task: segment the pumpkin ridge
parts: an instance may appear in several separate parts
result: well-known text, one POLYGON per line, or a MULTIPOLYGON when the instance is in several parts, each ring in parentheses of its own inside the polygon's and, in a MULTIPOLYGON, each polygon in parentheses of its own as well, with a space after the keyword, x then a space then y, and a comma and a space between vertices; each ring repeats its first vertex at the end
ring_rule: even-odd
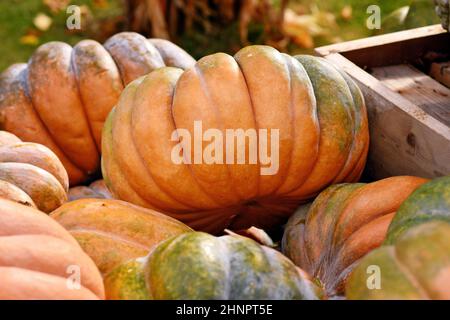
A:
MULTIPOLYGON (((84 169, 81 168, 70 159, 68 155, 63 149, 53 136, 50 131, 47 125, 43 120, 34 103, 31 97, 29 85, 28 64, 24 70, 23 69, 18 78, 18 85, 23 91, 24 96, 28 102, 32 109, 35 116, 39 121, 48 138, 50 139, 57 148, 56 152, 63 156, 60 160, 64 162, 62 163, 67 163, 76 170, 77 170, 83 175, 87 174, 84 169)), ((70 170, 70 168, 67 169, 70 170)))
MULTIPOLYGON (((242 68, 240 62, 239 64, 239 60, 236 59, 236 55, 234 56, 233 56, 241 73, 243 77, 247 91, 249 94, 249 99, 251 107, 251 109, 253 117, 253 121, 255 126, 255 130, 259 133, 259 123, 258 123, 255 111, 254 102, 250 93, 250 91, 246 75, 242 68)), ((259 195, 260 193, 260 183, 261 181, 260 176, 258 173, 257 177, 258 180, 256 184, 257 188, 256 193, 254 194, 259 195)), ((259 161, 257 161, 258 168, 258 172, 260 172, 261 168, 261 165, 259 161)), ((257 134, 257 139, 259 145, 259 138, 257 134)))
MULTIPOLYGON (((188 169, 193 179, 196 183, 198 187, 203 193, 216 207, 220 207, 220 205, 216 200, 216 199, 212 197, 205 191, 203 186, 198 182, 191 166, 191 164, 187 163, 183 163, 188 169)), ((170 113, 172 120, 174 124, 175 130, 179 130, 178 126, 173 113, 174 107, 174 98, 176 95, 176 93, 181 76, 179 77, 177 81, 176 85, 173 91, 173 96, 172 94, 170 113)), ((183 150, 183 155, 185 152, 183 148, 183 150)))
POLYGON ((98 155, 101 156, 99 147, 96 142, 95 139, 92 129, 91 121, 88 116, 88 114, 86 110, 85 102, 83 101, 83 97, 81 93, 79 81, 78 69, 73 60, 74 58, 74 52, 73 47, 71 51, 70 62, 70 69, 72 70, 78 97, 80 101, 82 112, 86 121, 90 138, 94 144, 98 155))
MULTIPOLYGON (((197 76, 198 76, 201 87, 205 94, 206 99, 210 102, 211 108, 215 115, 215 117, 220 126, 220 130, 221 130, 223 135, 224 129, 222 123, 222 116, 220 111, 217 105, 213 100, 209 91, 209 89, 203 74, 199 68, 197 62, 193 68, 197 76)), ((235 183, 234 179, 232 177, 230 170, 230 165, 226 163, 226 169, 227 173, 228 181, 230 181, 231 186, 229 189, 234 195, 238 202, 245 200, 240 196, 238 192, 236 192, 235 183)), ((211 196, 213 199, 214 197, 212 194, 211 196)))
MULTIPOLYGON (((158 191, 165 194, 169 203, 172 202, 178 206, 185 207, 184 210, 193 208, 187 204, 185 204, 177 199, 160 187, 156 180, 154 179, 150 169, 149 168, 147 162, 143 158, 138 148, 134 139, 131 139, 131 143, 136 153, 137 157, 145 169, 146 174, 153 183, 158 191)), ((134 134, 132 122, 132 117, 133 109, 129 109, 130 116, 129 114, 130 125, 128 128, 130 136, 134 137, 134 134)), ((136 98, 136 93, 140 85, 142 84, 143 78, 139 78, 141 79, 137 85, 130 100, 134 102, 136 98)), ((164 202, 167 200, 163 200, 164 202)), ((167 206, 167 204, 164 205, 167 206)))

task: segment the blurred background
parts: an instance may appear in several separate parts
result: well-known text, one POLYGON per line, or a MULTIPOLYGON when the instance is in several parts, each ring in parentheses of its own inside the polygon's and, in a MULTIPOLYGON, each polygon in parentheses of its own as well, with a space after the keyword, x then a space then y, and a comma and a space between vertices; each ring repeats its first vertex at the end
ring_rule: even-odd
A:
POLYGON ((250 44, 268 44, 288 53, 311 53, 314 47, 384 33, 439 23, 434 11, 433 0, 272 0, 71 0, 0 0, 0 73, 9 65, 16 62, 25 62, 39 45, 52 40, 64 41, 73 44, 85 38, 92 38, 102 42, 113 34, 122 31, 136 31, 148 37, 156 37, 169 39, 183 47, 196 58, 218 51, 233 53, 243 46, 250 44), (371 5, 378 5, 381 10, 381 29, 371 30, 365 26, 370 13, 366 9, 371 5), (69 30, 66 26, 66 20, 70 15, 66 9, 71 5, 77 5, 81 14, 81 28, 77 30, 69 30))

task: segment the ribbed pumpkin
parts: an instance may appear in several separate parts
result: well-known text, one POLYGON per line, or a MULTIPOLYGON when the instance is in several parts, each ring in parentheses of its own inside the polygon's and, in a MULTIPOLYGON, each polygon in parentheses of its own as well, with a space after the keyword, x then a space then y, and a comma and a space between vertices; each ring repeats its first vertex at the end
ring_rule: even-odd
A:
POLYGON ((373 251, 363 258, 351 275, 346 286, 346 295, 348 299, 380 299, 384 300, 429 299, 437 300, 441 299, 450 300, 450 223, 444 221, 434 220, 409 228, 396 239, 395 244, 381 247, 373 251))
POLYGON ((93 260, 101 272, 105 274, 118 265, 128 260, 146 255, 152 248, 160 242, 176 235, 191 231, 189 227, 169 217, 154 211, 138 207, 122 201, 103 199, 80 199, 65 204, 50 214, 53 218, 70 232, 84 250, 93 260))
POLYGON ((81 249, 73 237, 62 227, 44 213, 35 209, 4 199, 0 199, 0 299, 95 299, 104 298, 104 291, 102 278, 94 263, 81 249), (68 284, 72 275, 75 282, 78 278, 81 283, 72 283, 73 287, 68 284), (81 285, 77 289, 76 285, 81 285))
POLYGON ((301 268, 322 282, 326 292, 330 296, 343 293, 346 280, 350 272, 364 255, 381 245, 385 238, 388 227, 400 206, 412 192, 428 180, 420 178, 405 176, 384 179, 373 183, 340 184, 331 186, 322 192, 311 205, 300 208, 288 221, 283 238, 283 252, 301 268))
MULTIPOLYGON (((406 201, 402 204, 389 227, 384 246, 374 251, 363 258, 358 266, 351 275, 345 290, 348 299, 450 299, 450 176, 445 176, 431 181, 421 186, 410 195, 406 201), (370 290, 367 284, 369 275, 367 271, 369 266, 378 266, 380 273, 373 276, 380 276, 381 285, 379 289, 370 290)), ((376 280, 372 279, 374 285, 376 280)))
POLYGON ((113 198, 110 192, 107 188, 103 180, 98 180, 93 182, 88 186, 78 186, 70 188, 68 194, 69 201, 72 201, 80 199, 88 198, 109 199, 113 198))
MULTIPOLYGON (((104 179, 115 197, 164 212, 186 223, 195 229, 216 233, 226 228, 238 230, 253 226, 267 229, 284 222, 300 203, 307 200, 332 183, 358 180, 365 163, 368 146, 368 131, 365 105, 360 91, 352 80, 323 59, 310 56, 291 57, 267 46, 250 46, 239 51, 234 57, 221 53, 204 57, 192 68, 185 71, 175 68, 161 68, 131 83, 124 91, 116 107, 111 113, 104 128, 102 165, 104 179), (224 138, 227 130, 239 130, 263 133, 263 139, 257 133, 253 141, 261 143, 258 150, 262 150, 265 138, 278 130, 279 144, 271 155, 278 151, 278 171, 271 175, 262 175, 261 170, 268 167, 260 156, 254 164, 249 161, 250 143, 245 144, 245 164, 237 163, 235 151, 233 164, 227 164, 223 156, 213 163, 177 164, 171 155, 183 141, 180 153, 184 158, 189 154, 196 160, 194 121, 201 121, 203 131, 217 128, 224 138), (192 138, 173 140, 174 129, 186 129, 192 138), (191 151, 184 147, 190 143, 191 151)), ((211 142, 199 144, 201 155, 211 149, 211 142)), ((277 139, 268 137, 267 146, 277 139)))
POLYGON ((67 174, 61 162, 51 150, 44 146, 36 143, 23 142, 18 138, 12 134, 4 131, 0 131, 0 197, 12 200, 41 210, 48 213, 60 206, 67 200, 68 180, 67 174))
POLYGON ((23 140, 41 143, 53 150, 63 163, 69 175, 71 186, 85 181, 89 175, 99 170, 101 143, 101 132, 105 118, 117 101, 124 86, 133 80, 155 69, 166 65, 184 68, 192 66, 195 61, 183 50, 166 40, 154 39, 147 39, 136 33, 124 32, 111 37, 103 46, 94 40, 83 40, 73 47, 61 42, 52 42, 44 44, 37 49, 27 64, 14 64, 0 76, 0 128, 13 133, 23 140))
POLYGON ((105 281, 107 299, 317 299, 320 295, 320 290, 309 280, 307 276, 290 261, 280 253, 270 248, 262 246, 247 238, 239 236, 225 236, 217 238, 208 234, 199 232, 192 232, 175 237, 162 243, 151 252, 148 257, 130 261, 118 267, 106 276, 105 281))

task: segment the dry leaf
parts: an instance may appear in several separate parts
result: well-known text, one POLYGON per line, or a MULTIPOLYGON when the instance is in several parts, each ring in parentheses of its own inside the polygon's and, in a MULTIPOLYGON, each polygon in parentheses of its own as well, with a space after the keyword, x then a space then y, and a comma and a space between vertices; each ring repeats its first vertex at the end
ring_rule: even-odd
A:
POLYGON ((50 17, 43 13, 38 13, 33 20, 33 24, 37 27, 36 28, 42 31, 47 31, 50 27, 53 21, 50 17))
POLYGON ((345 5, 341 11, 341 15, 342 19, 347 20, 351 20, 352 18, 353 10, 351 5, 345 5))
POLYGON ((67 6, 69 5, 71 0, 43 0, 44 5, 45 5, 54 13, 58 13, 59 11, 66 10, 67 6))
POLYGON ((39 44, 39 39, 36 35, 30 34, 29 34, 22 36, 19 41, 21 42, 20 43, 27 45, 35 46, 39 44))

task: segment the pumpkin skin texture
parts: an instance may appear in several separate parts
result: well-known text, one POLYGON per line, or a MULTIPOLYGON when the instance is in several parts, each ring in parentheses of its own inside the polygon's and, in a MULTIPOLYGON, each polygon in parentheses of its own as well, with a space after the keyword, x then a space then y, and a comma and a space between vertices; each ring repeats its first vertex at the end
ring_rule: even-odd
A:
POLYGON ((393 245, 383 246, 373 251, 363 258, 360 263, 354 270, 349 278, 345 291, 348 299, 358 299, 362 300, 371 299, 395 300, 440 299, 450 300, 450 224, 444 221, 432 220, 408 229, 398 237, 393 245), (379 266, 380 289, 369 289, 367 284, 369 275, 367 271, 370 266, 379 266))
MULTIPOLYGON (((239 51, 234 57, 221 53, 204 57, 193 67, 184 71, 176 68, 161 68, 129 84, 105 123, 103 137, 102 166, 103 176, 114 197, 163 212, 187 224, 197 230, 218 234, 226 228, 232 230, 243 230, 252 226, 269 230, 284 223, 299 204, 306 201, 332 183, 358 180, 365 163, 368 145, 367 115, 362 94, 350 78, 336 69, 323 59, 307 56, 290 57, 268 46, 250 46, 239 51), (180 140, 173 141, 172 135, 176 129, 185 129, 190 135, 192 150, 187 149, 185 141, 181 151, 195 158, 194 121, 201 121, 203 131, 216 128, 226 138, 226 130, 266 129, 270 140, 270 130, 279 130, 278 172, 271 175, 262 175, 260 170, 268 167, 259 159, 255 164, 248 161, 251 151, 247 143, 244 147, 247 160, 245 164, 227 164, 224 157, 221 163, 175 163, 170 155, 179 145, 180 140)), ((209 146, 206 142, 199 146, 204 154, 209 146)))
POLYGON ((434 220, 438 219, 450 222, 450 176, 445 176, 433 180, 423 185, 411 194, 406 201, 402 204, 389 227, 388 234, 386 240, 386 244, 393 244, 402 233, 416 225, 421 224, 430 220, 434 220))
POLYGON ((317 299, 321 291, 307 277, 304 273, 285 257, 273 249, 259 245, 252 240, 239 236, 225 236, 217 238, 209 234, 198 232, 192 232, 172 238, 162 243, 151 252, 147 257, 130 261, 113 270, 105 279, 105 285, 108 299, 253 299, 317 299))
POLYGON ((61 226, 43 212, 5 199, 0 199, 0 299, 104 299, 104 290, 102 278, 93 261, 85 254, 72 236, 61 226), (80 274, 80 289, 71 288, 67 285, 70 269, 74 266, 78 267, 80 274))
POLYGON ((101 272, 105 274, 118 265, 128 260, 143 256, 156 245, 160 242, 176 235, 191 231, 191 229, 180 222, 162 214, 121 201, 109 199, 81 199, 64 204, 49 215, 67 229, 78 242, 82 248, 93 260, 101 272))
POLYGON ((310 206, 301 207, 289 220, 286 226, 282 242, 283 253, 288 257, 298 266, 322 282, 328 297, 343 293, 346 280, 349 274, 361 258, 374 249, 381 245, 385 238, 388 227, 397 210, 405 199, 415 190, 428 180, 420 178, 405 176, 384 179, 373 183, 340 184, 331 186, 322 192, 310 206))
POLYGON ((35 143, 23 142, 18 138, 10 133, 4 131, 0 131, 0 197, 12 200, 22 204, 37 208, 44 212, 48 213, 60 206, 67 200, 68 182, 68 176, 61 162, 53 152, 45 146, 35 143))
POLYGON ((104 180, 98 180, 93 182, 88 186, 78 186, 70 188, 68 193, 68 197, 69 201, 72 201, 80 199, 88 198, 107 199, 111 199, 113 198, 110 192, 107 188, 104 180))
POLYGON ((116 103, 123 88, 131 81, 155 69, 166 65, 184 68, 192 66, 195 62, 185 51, 166 40, 148 39, 136 33, 125 32, 114 35, 102 45, 92 40, 83 40, 73 47, 61 42, 50 42, 38 47, 27 64, 14 64, 0 75, 0 128, 13 133, 23 140, 36 142, 47 146, 61 159, 69 175, 71 185, 77 185, 87 180, 89 176, 97 172, 100 166, 101 134, 105 118, 116 103))

